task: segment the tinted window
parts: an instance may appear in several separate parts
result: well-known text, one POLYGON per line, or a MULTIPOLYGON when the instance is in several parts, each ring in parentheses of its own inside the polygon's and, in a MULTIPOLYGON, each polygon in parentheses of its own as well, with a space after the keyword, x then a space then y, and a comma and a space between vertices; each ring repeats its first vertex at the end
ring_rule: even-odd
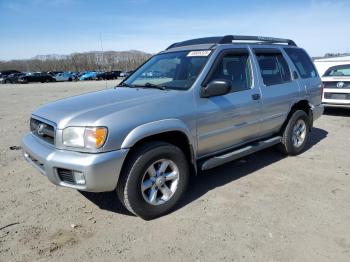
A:
POLYGON ((232 89, 231 87, 231 92, 235 92, 250 89, 252 81, 251 69, 250 65, 249 56, 248 54, 239 54, 233 53, 235 54, 228 54, 223 56, 220 61, 215 68, 210 78, 209 82, 213 80, 222 79, 227 80, 231 83, 232 89))
POLYGON ((324 76, 350 76, 350 65, 339 65, 341 66, 337 66, 331 67, 325 72, 324 76))
POLYGON ((316 77, 317 73, 315 68, 311 60, 304 50, 295 48, 285 48, 285 50, 288 55, 291 59, 297 69, 298 72, 302 78, 309 78, 316 77))
POLYGON ((282 54, 278 53, 268 54, 270 53, 260 53, 262 54, 257 53, 256 55, 259 65, 264 84, 268 86, 268 85, 272 85, 279 84, 287 82, 291 80, 291 76, 289 68, 287 63, 283 57, 282 54))

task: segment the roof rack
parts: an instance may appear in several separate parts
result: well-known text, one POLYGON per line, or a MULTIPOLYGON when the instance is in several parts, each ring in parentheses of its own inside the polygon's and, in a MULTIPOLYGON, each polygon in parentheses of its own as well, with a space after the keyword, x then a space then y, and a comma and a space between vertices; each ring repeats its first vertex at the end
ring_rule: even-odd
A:
POLYGON ((271 44, 284 43, 291 46, 297 46, 295 42, 293 40, 287 39, 270 37, 260 36, 252 36, 232 35, 227 35, 225 36, 200 38, 188 40, 181 42, 175 43, 171 45, 167 48, 167 50, 173 48, 192 45, 211 44, 215 45, 220 44, 226 44, 231 43, 234 41, 252 41, 260 43, 267 43, 271 44))

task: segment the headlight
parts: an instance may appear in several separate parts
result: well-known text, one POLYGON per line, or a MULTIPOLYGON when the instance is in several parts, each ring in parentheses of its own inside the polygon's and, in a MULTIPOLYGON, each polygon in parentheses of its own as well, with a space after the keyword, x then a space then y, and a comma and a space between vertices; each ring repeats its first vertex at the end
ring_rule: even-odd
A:
POLYGON ((107 137, 107 128, 103 127, 68 127, 63 130, 63 143, 65 146, 82 148, 95 149, 102 147, 107 137))

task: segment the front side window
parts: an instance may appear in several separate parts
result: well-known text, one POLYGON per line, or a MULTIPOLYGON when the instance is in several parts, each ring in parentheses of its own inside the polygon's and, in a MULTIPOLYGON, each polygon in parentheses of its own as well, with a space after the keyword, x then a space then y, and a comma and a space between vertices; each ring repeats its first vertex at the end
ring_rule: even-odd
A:
POLYGON ((287 63, 283 57, 281 53, 256 53, 256 55, 260 69, 261 74, 263 81, 266 86, 280 84, 291 81, 291 76, 289 68, 287 63))
POLYGON ((228 53, 222 57, 220 61, 215 68, 211 76, 210 77, 209 82, 215 80, 228 80, 231 84, 231 92, 236 92, 246 90, 251 88, 252 82, 252 76, 249 55, 248 53, 238 54, 240 53, 228 53))
POLYGON ((295 48, 284 48, 285 51, 292 61, 297 69, 298 72, 302 78, 310 78, 317 77, 317 73, 315 68, 311 60, 304 50, 295 48))
POLYGON ((125 80, 123 84, 133 87, 144 87, 144 88, 157 86, 169 89, 186 90, 190 88, 198 76, 208 59, 210 51, 182 51, 178 52, 174 52, 156 55, 148 61, 132 74, 129 78, 125 80))
POLYGON ((324 76, 345 76, 349 77, 350 75, 350 65, 342 65, 338 66, 331 67, 325 72, 324 76))

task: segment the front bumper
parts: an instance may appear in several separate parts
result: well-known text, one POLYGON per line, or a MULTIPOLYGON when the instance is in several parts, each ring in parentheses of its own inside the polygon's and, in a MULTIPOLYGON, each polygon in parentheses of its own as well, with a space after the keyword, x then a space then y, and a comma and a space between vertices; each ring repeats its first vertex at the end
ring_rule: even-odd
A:
POLYGON ((68 187, 84 191, 95 192, 100 192, 111 191, 116 188, 121 168, 129 149, 125 149, 97 154, 87 153, 83 153, 65 150, 59 150, 50 145, 29 133, 23 137, 22 144, 23 152, 25 159, 44 175, 53 183, 61 186, 68 187), (75 171, 83 173, 85 178, 85 185, 79 185, 73 182, 69 183, 61 180, 57 169, 62 169, 75 171))

